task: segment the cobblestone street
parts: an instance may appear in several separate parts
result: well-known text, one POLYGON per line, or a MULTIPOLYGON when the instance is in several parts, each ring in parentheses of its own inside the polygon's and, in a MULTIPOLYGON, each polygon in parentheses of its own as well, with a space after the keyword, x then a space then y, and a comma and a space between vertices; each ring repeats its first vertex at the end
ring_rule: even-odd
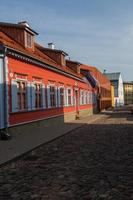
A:
POLYGON ((0 200, 28 200, 32 199, 39 200, 114 200, 128 200, 133 199, 133 159, 132 155, 133 139, 133 117, 130 113, 119 111, 113 113, 109 112, 100 120, 96 121, 91 124, 87 124, 53 141, 42 146, 20 158, 16 161, 10 163, 0 168, 0 200))

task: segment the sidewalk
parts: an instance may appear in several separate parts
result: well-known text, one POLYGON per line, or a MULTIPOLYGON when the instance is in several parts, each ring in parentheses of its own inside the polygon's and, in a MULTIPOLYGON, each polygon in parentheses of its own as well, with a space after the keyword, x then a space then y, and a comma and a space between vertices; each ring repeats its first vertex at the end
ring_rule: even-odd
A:
POLYGON ((85 124, 89 124, 94 122, 95 121, 100 119, 101 118, 105 117, 105 115, 101 114, 98 114, 77 120, 71 121, 73 122, 65 123, 63 126, 57 127, 52 126, 47 128, 44 130, 45 132, 40 132, 39 131, 35 134, 36 133, 29 132, 29 134, 25 134, 17 135, 10 140, 6 141, 4 141, 0 140, 0 165, 5 163, 24 154, 29 151, 51 140, 51 134, 50 135, 50 137, 46 137, 45 133, 46 132, 49 133, 53 133, 52 138, 55 139, 54 136, 55 135, 61 136, 71 131, 84 125, 85 124))

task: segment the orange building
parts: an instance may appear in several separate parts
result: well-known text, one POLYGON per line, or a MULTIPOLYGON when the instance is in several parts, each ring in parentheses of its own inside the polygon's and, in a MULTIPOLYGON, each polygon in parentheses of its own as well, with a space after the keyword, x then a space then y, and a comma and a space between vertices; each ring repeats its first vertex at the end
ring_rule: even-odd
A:
POLYGON ((94 99, 97 101, 94 106, 93 109, 95 112, 100 111, 107 108, 111 107, 111 84, 110 82, 104 74, 99 71, 96 67, 91 66, 68 60, 67 61, 67 65, 73 69, 76 73, 81 74, 85 77, 88 77, 89 82, 90 82, 92 87, 93 93, 94 94, 96 98, 94 99))

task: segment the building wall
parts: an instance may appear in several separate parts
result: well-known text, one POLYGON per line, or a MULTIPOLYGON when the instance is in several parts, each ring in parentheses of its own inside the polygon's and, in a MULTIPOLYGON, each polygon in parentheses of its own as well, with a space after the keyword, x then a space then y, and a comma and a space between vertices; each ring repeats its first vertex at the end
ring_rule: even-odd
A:
POLYGON ((96 89, 96 93, 98 94, 98 102, 97 102, 99 105, 99 110, 107 109, 107 108, 111 107, 111 84, 110 82, 104 74, 99 71, 96 67, 88 66, 89 65, 84 65, 80 68, 84 69, 88 69, 96 79, 98 82, 98 89, 96 89))
POLYGON ((48 108, 47 101, 47 92, 45 93, 46 103, 46 107, 43 109, 35 110, 31 110, 20 112, 12 112, 12 90, 11 88, 12 80, 16 79, 16 74, 25 75, 27 76, 27 80, 28 84, 33 82, 33 77, 37 76, 35 77, 41 78, 42 81, 45 86, 46 91, 47 90, 47 86, 50 82, 54 83, 57 87, 61 85, 62 85, 66 88, 67 87, 71 87, 73 92, 73 101, 75 101, 75 97, 74 88, 78 88, 78 95, 79 97, 78 102, 79 102, 78 109, 80 114, 81 112, 87 110, 89 114, 93 112, 93 102, 80 105, 80 90, 88 91, 92 92, 92 88, 83 82, 78 81, 74 79, 68 77, 43 68, 14 59, 10 57, 8 58, 9 74, 9 122, 10 126, 12 126, 20 124, 39 120, 44 119, 50 118, 54 116, 64 116, 64 114, 70 113, 74 116, 75 116, 76 110, 75 104, 74 104, 70 106, 58 107, 58 106, 54 108, 48 108))
POLYGON ((124 90, 124 101, 125 105, 128 105, 133 104, 133 83, 128 82, 123 84, 124 90))
POLYGON ((113 108, 115 107, 114 94, 114 87, 115 86, 111 85, 111 104, 113 108))
POLYGON ((123 82, 120 74, 119 80, 111 80, 112 85, 114 86, 114 97, 115 107, 124 105, 124 95, 123 82))
POLYGON ((119 81, 118 89, 119 101, 119 105, 124 105, 124 95, 123 82, 121 75, 120 74, 119 81))

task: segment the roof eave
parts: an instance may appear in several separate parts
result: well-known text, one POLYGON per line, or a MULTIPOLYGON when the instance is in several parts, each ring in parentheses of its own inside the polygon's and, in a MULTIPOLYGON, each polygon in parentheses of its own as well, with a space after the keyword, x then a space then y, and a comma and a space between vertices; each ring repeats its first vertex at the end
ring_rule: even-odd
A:
POLYGON ((15 49, 5 45, 4 46, 8 49, 6 50, 13 51, 22 55, 23 56, 25 56, 29 58, 30 59, 32 59, 33 63, 35 61, 39 62, 37 63, 41 65, 44 67, 49 69, 53 71, 59 71, 57 72, 73 78, 82 82, 83 82, 85 81, 81 78, 75 75, 65 71, 56 67, 57 66, 51 65, 39 59, 27 54, 15 49))

